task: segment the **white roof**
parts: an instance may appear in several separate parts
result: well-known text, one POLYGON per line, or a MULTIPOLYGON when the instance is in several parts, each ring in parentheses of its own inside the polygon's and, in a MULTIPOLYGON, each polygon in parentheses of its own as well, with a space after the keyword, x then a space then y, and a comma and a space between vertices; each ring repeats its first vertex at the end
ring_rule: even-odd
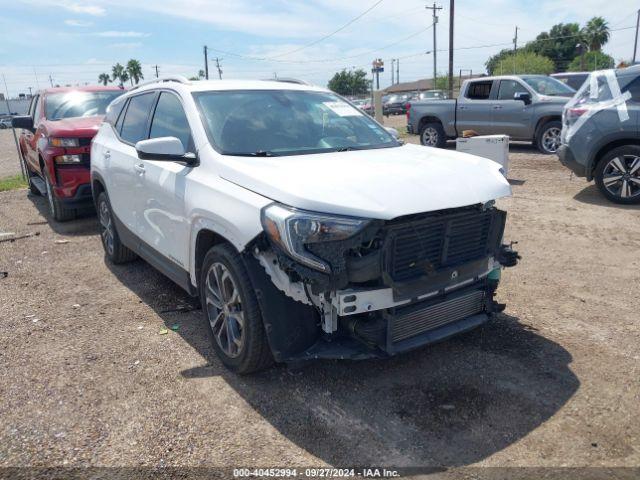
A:
POLYGON ((234 90, 283 90, 306 91, 317 91, 328 92, 326 88, 310 85, 293 83, 284 81, 258 80, 199 80, 195 81, 159 78, 157 81, 148 82, 132 91, 140 91, 171 86, 175 87, 179 86, 192 92, 207 91, 234 90))

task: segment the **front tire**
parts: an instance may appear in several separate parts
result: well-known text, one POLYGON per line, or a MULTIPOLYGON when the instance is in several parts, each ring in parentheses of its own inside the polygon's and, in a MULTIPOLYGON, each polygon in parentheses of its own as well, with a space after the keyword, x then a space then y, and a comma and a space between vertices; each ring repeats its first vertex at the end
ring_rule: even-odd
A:
POLYGON ((430 122, 423 125, 419 132, 420 136, 420 141, 423 146, 427 146, 431 147, 442 148, 446 145, 446 136, 443 128, 440 123, 430 122))
POLYGON ((636 145, 628 145, 616 148, 607 153, 598 163, 594 172, 594 176, 596 184, 603 195, 612 202, 620 204, 640 204, 640 146, 636 145))
POLYGON ((208 331, 216 354, 227 368, 239 374, 246 374, 265 369, 273 363, 273 359, 264 328, 262 317, 257 298, 246 269, 240 256, 233 247, 227 244, 219 244, 209 250, 203 261, 199 283, 200 295, 208 331))
MULTIPOLYGON (((75 209, 66 208, 63 204, 53 193, 52 183, 47 173, 45 173, 45 181, 47 193, 47 198, 52 216, 56 221, 61 222, 69 221, 75 219, 76 215, 75 209)), ((31 186, 31 181, 30 184, 30 189, 35 188, 31 186)))
POLYGON ((113 217, 109 200, 105 192, 101 192, 98 197, 97 204, 97 209, 100 228, 100 233, 101 239, 106 256, 113 264, 121 264, 130 262, 137 258, 136 254, 122 243, 118 234, 113 217))
POLYGON ((555 154, 560 146, 561 142, 561 137, 562 123, 558 120, 553 120, 546 123, 539 128, 536 138, 536 145, 539 151, 544 154, 555 154))

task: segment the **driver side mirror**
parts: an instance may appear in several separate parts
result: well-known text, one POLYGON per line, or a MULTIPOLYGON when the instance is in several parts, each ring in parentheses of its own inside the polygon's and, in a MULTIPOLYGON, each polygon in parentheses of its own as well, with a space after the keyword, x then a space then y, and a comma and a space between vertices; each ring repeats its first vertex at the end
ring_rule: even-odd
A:
POLYGON ((195 155, 186 152, 182 143, 177 137, 161 137, 138 141, 135 146, 139 159, 162 161, 170 161, 183 162, 189 165, 196 164, 196 159, 195 155))
POLYGON ((530 93, 526 92, 516 92, 514 95, 514 100, 516 100, 523 101, 525 105, 527 105, 531 104, 531 97, 530 93))
POLYGON ((385 127, 385 130, 389 133, 397 140, 399 139, 399 133, 395 128, 391 127, 385 127))
POLYGON ((19 128, 32 131, 34 130, 34 125, 32 116, 24 115, 22 116, 16 116, 12 118, 11 123, 13 128, 19 128))

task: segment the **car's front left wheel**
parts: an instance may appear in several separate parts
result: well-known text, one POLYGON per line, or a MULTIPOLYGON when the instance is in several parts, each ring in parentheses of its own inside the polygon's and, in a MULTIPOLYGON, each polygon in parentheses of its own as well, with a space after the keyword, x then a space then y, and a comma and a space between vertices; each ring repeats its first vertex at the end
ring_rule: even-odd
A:
POLYGON ((240 256, 230 244, 220 244, 211 248, 204 258, 199 283, 201 301, 213 348, 224 365, 235 373, 246 374, 261 370, 272 364, 273 359, 267 339, 257 298, 246 269, 240 256))

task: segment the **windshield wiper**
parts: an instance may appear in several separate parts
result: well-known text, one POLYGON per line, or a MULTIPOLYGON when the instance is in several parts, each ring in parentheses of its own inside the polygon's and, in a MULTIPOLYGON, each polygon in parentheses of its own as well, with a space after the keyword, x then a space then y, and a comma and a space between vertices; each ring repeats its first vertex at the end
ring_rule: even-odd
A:
POLYGON ((222 152, 223 155, 239 156, 262 157, 270 157, 277 156, 279 155, 271 151, 263 150, 257 150, 259 151, 251 152, 222 152))

